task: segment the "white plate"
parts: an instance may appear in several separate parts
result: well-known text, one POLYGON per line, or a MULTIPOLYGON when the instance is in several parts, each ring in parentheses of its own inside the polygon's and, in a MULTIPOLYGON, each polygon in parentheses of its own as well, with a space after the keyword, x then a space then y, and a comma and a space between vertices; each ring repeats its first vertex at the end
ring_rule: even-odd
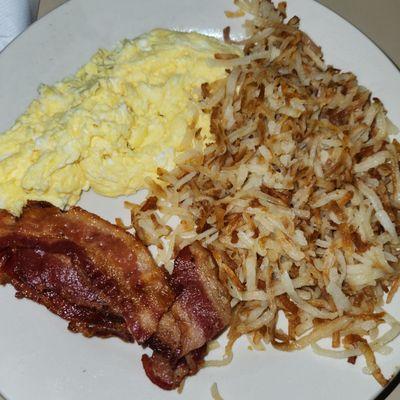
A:
MULTIPOLYGON (((264 352, 248 351, 246 341, 242 340, 236 347, 234 362, 227 367, 218 369, 203 369, 198 375, 187 380, 183 395, 172 392, 165 392, 151 384, 145 376, 140 362, 141 348, 115 340, 87 339, 67 331, 65 322, 38 305, 26 300, 15 300, 12 287, 0 287, 0 391, 10 400, 52 400, 209 399, 211 383, 217 382, 224 399, 288 398, 303 399, 371 399, 381 390, 373 379, 363 374, 360 360, 354 367, 345 362, 317 357, 309 350, 296 353, 281 353, 270 348, 264 352)), ((194 30, 219 36, 222 28, 229 23, 237 34, 241 33, 239 21, 225 19, 224 10, 234 8, 229 0, 72 0, 31 27, 0 55, 0 132, 7 129, 35 96, 37 87, 41 82, 52 83, 74 72, 100 47, 111 47, 123 37, 134 37, 155 27, 164 27, 182 30, 194 30)), ((355 28, 329 10, 310 0, 288 0, 288 11, 301 17, 303 29, 322 46, 328 62, 343 69, 355 72, 362 84, 370 88, 385 104, 393 121, 400 126, 400 76, 398 71, 382 52, 355 28)), ((108 199, 88 193, 80 200, 82 206, 112 221, 115 216, 128 215, 123 209, 121 199, 108 199)), ((396 340, 393 354, 378 358, 385 373, 389 375, 400 362, 400 341, 396 340)), ((390 309, 399 317, 400 295, 390 309)))

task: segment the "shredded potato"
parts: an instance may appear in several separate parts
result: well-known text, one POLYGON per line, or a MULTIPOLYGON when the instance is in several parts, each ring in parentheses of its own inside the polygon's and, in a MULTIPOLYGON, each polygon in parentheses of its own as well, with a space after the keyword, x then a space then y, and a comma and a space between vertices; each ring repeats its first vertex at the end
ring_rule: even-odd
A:
POLYGON ((213 383, 211 387, 211 394, 213 399, 216 400, 223 400, 223 399, 219 392, 218 387, 216 383, 213 383))
MULTIPOLYGON (((399 218, 400 214, 398 142, 388 140, 396 131, 387 117, 382 103, 365 88, 359 85, 355 76, 326 65, 321 50, 300 28, 297 16, 287 20, 284 2, 274 6, 270 0, 237 0, 237 7, 254 17, 245 23, 247 38, 240 42, 243 46, 243 57, 217 57, 215 62, 224 64, 229 71, 227 79, 202 85, 203 107, 211 116, 211 130, 215 137, 215 143, 208 145, 203 153, 193 151, 171 172, 160 171, 158 182, 152 182, 149 195, 152 206, 132 207, 132 220, 138 235, 149 245, 157 246, 157 264, 171 268, 174 257, 181 248, 199 239, 213 254, 219 269, 219 277, 231 294, 234 315, 229 334, 230 339, 227 357, 220 361, 210 361, 207 365, 224 365, 232 359, 232 344, 242 334, 250 335, 252 343, 262 348, 261 341, 284 351, 297 350, 311 345, 317 353, 336 358, 347 358, 354 363, 355 357, 363 355, 373 376, 383 385, 387 382, 376 363, 373 351, 380 350, 400 333, 400 324, 381 310, 386 292, 391 300, 399 285, 400 267, 399 218), (317 341, 330 337, 335 350, 321 348, 317 341), (380 325, 390 325, 390 331, 381 337, 376 334, 380 325), (278 326, 283 314, 289 327, 284 331, 278 326), (171 224, 171 218, 177 218, 176 224, 171 224)), ((229 41, 229 29, 224 32, 229 41)))

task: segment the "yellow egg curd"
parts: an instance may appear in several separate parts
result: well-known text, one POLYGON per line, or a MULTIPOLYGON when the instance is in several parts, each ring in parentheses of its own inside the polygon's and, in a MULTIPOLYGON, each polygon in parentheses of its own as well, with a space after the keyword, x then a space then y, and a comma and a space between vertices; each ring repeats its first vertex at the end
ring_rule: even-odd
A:
POLYGON ((52 86, 41 85, 39 95, 9 131, 0 134, 0 207, 18 215, 28 199, 48 201, 61 208, 74 204, 78 201, 82 191, 91 188, 101 195, 110 196, 128 195, 145 186, 145 177, 156 178, 157 168, 172 169, 177 156, 194 146, 194 133, 201 128, 201 136, 204 143, 212 140, 209 128, 209 115, 202 112, 200 104, 202 83, 224 78, 226 74, 224 66, 212 61, 215 53, 237 53, 238 50, 215 39, 195 33, 184 33, 165 30, 154 30, 133 40, 124 40, 112 51, 100 50, 75 75, 52 86))

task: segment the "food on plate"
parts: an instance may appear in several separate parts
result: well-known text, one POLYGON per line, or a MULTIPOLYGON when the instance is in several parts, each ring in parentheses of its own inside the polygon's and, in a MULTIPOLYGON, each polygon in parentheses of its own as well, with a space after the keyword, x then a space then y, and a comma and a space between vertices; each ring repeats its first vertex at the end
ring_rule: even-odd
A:
POLYGON ((148 343, 154 352, 151 358, 145 355, 141 358, 146 372, 152 382, 165 389, 172 389, 179 386, 184 376, 196 373, 206 352, 206 347, 201 347, 222 332, 229 323, 231 318, 230 297, 226 288, 218 281, 216 264, 209 252, 196 241, 180 251, 175 259, 174 266, 171 276, 171 283, 177 296, 168 313, 164 314, 159 323, 157 330, 148 343), (181 358, 186 355, 185 359, 181 358))
POLYGON ((240 10, 227 15, 240 16, 244 11, 254 16, 244 24, 248 35, 241 41, 232 41, 228 27, 224 32, 226 45, 200 35, 157 30, 121 45, 112 52, 101 50, 74 76, 52 87, 43 87, 40 99, 34 102, 12 129, 0 137, 0 197, 3 210, 0 214, 0 282, 13 284, 19 297, 29 297, 69 321, 70 330, 89 336, 115 336, 150 347, 154 354, 141 358, 146 374, 156 385, 172 390, 202 366, 208 343, 230 325, 225 358, 205 365, 225 365, 231 361, 233 343, 242 335, 248 336, 254 349, 264 349, 266 343, 286 352, 311 346, 316 353, 353 362, 363 354, 370 374, 383 386, 388 382, 376 362, 375 352, 389 352, 388 344, 400 334, 400 323, 382 308, 396 293, 400 280, 400 198, 399 143, 389 137, 397 133, 381 102, 357 82, 356 77, 325 64, 321 49, 299 27, 299 17, 286 18, 286 3, 275 5, 269 0, 237 0, 240 10), (90 188, 109 197, 130 193, 145 185, 149 191, 143 204, 129 204, 135 235, 77 207, 64 212, 46 202, 25 202, 29 199, 45 199, 61 207, 76 203, 82 190, 90 188), (330 339, 332 348, 321 347, 321 339, 330 339), (155 262, 146 246, 155 248, 155 262))
MULTIPOLYGON (((400 200, 399 143, 390 137, 398 132, 387 117, 384 105, 356 81, 355 75, 325 64, 321 49, 300 29, 298 16, 287 19, 285 2, 275 6, 268 0, 236 2, 254 18, 245 23, 247 37, 240 42, 244 51, 244 57, 215 60, 230 71, 226 80, 203 84, 203 108, 211 114, 211 131, 215 136, 215 142, 207 146, 204 152, 192 152, 172 171, 162 173, 157 183, 153 184, 143 207, 131 205, 132 221, 138 235, 147 246, 157 246, 156 262, 169 269, 179 251, 197 240, 212 253, 218 265, 220 278, 232 297, 233 319, 230 329, 226 357, 219 365, 227 364, 232 357, 232 345, 237 338, 246 333, 255 349, 263 349, 267 343, 282 351, 299 350, 311 345, 316 354, 345 359, 352 363, 363 354, 370 372, 382 386, 388 382, 376 363, 375 352, 390 352, 387 344, 400 334, 400 323, 383 309, 385 301, 389 303, 398 289, 400 278, 399 254, 400 200), (172 216, 179 216, 180 223, 175 227, 167 227, 172 216), (331 340, 331 348, 320 342, 323 338, 331 340)), ((226 28, 225 39, 232 42, 226 28)))
POLYGON ((101 195, 114 196, 131 194, 145 185, 145 178, 157 178, 157 168, 171 169, 179 155, 193 147, 202 147, 212 140, 209 129, 210 116, 202 112, 199 102, 201 95, 200 85, 204 82, 217 80, 226 77, 225 66, 212 63, 215 53, 239 53, 236 47, 197 33, 184 33, 158 29, 132 40, 124 40, 113 50, 100 50, 75 75, 52 86, 43 85, 40 89, 40 96, 29 107, 10 130, 0 135, 0 207, 18 215, 27 200, 44 200, 62 208, 76 204, 82 191, 91 188, 101 195))
POLYGON ((123 229, 115 226, 97 216, 77 207, 64 212, 47 203, 29 202, 19 219, 4 210, 0 213, 0 251, 1 257, 0 272, 5 275, 1 280, 10 282, 18 289, 18 295, 30 298, 43 304, 58 315, 71 321, 70 330, 79 331, 89 336, 96 335, 98 331, 105 335, 112 334, 115 327, 119 328, 119 337, 132 337, 141 344, 148 340, 156 329, 160 318, 172 306, 175 295, 162 268, 157 268, 149 252, 141 242, 123 229))
POLYGON ((77 207, 64 212, 48 203, 30 202, 24 207, 21 217, 17 218, 5 210, 0 212, 0 283, 11 283, 17 291, 16 297, 26 297, 44 305, 51 311, 69 321, 69 329, 87 336, 117 336, 129 342, 135 341, 154 350, 152 357, 144 356, 143 363, 146 373, 154 383, 165 389, 175 389, 187 375, 193 375, 202 364, 205 353, 205 344, 223 331, 231 318, 230 298, 226 290, 217 279, 216 266, 209 252, 196 242, 183 249, 176 257, 174 269, 170 278, 164 269, 156 266, 147 248, 135 237, 121 228, 77 207))

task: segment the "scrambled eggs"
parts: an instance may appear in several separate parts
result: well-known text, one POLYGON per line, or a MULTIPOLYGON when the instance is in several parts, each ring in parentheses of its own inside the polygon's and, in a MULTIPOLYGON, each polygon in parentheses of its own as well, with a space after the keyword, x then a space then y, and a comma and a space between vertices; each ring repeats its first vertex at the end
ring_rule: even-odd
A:
POLYGON ((11 129, 0 135, 0 206, 18 215, 28 199, 46 200, 61 208, 77 203, 82 191, 93 188, 97 193, 108 196, 128 195, 145 186, 144 177, 156 178, 157 167, 173 169, 176 156, 193 145, 194 132, 201 128, 203 143, 211 139, 209 129, 209 116, 201 112, 199 103, 201 83, 226 77, 224 67, 212 62, 214 53, 232 53, 238 50, 213 39, 196 33, 182 33, 165 30, 155 30, 134 40, 124 40, 114 51, 100 50, 92 57, 90 62, 79 70, 76 75, 51 86, 42 85, 39 91, 40 97, 32 103, 11 129))

